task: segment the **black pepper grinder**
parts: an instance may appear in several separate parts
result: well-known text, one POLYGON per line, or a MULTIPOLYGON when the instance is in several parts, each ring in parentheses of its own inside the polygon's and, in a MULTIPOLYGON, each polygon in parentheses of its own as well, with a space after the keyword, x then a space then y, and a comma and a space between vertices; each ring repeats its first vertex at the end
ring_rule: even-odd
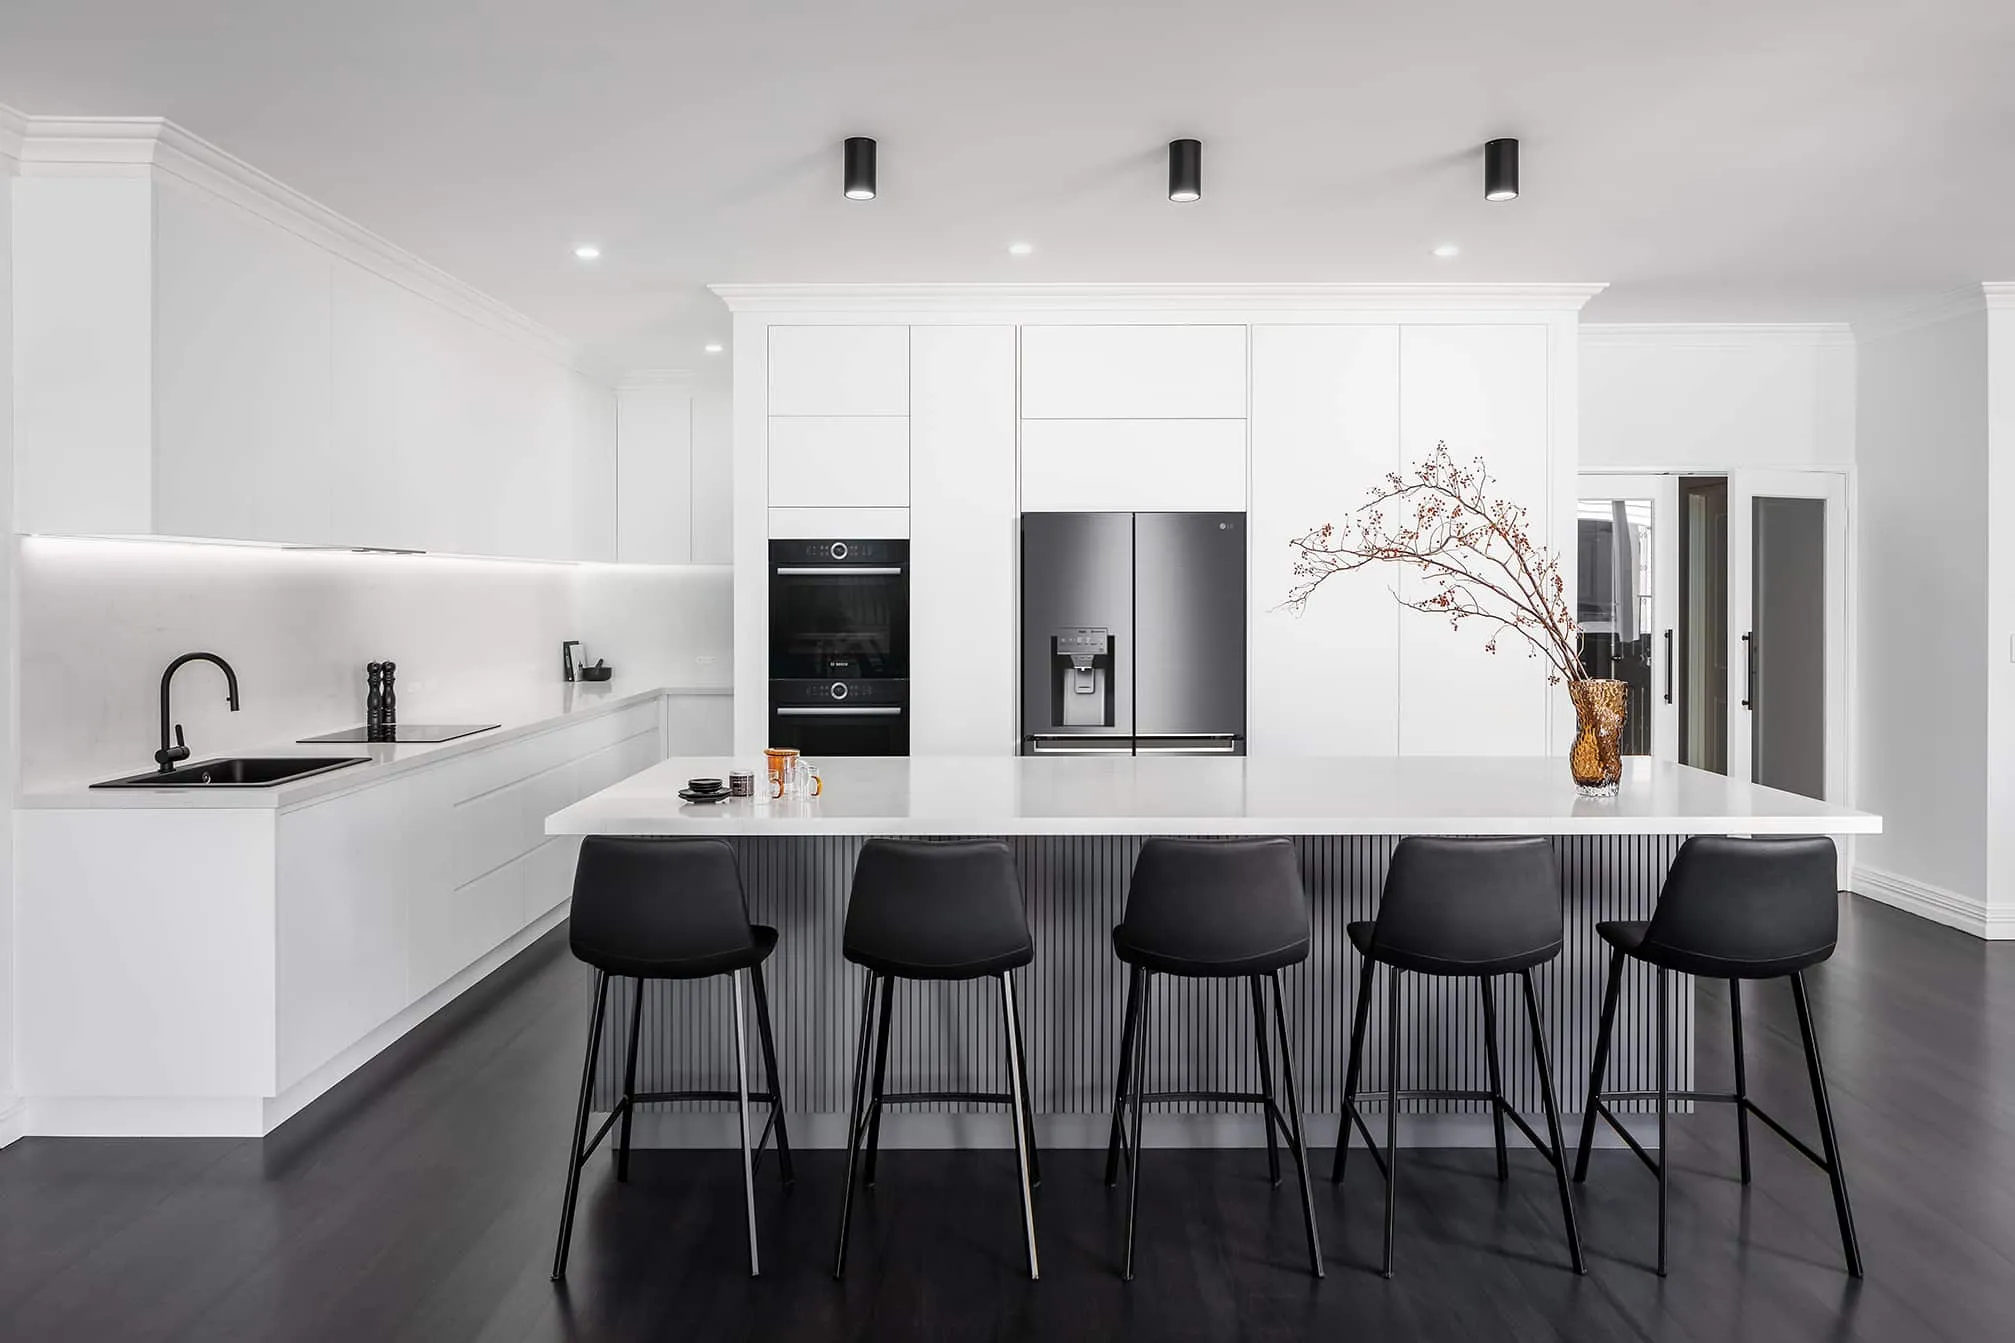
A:
POLYGON ((368 741, 377 741, 381 739, 383 724, 383 663, 374 661, 367 664, 366 737, 368 741))
POLYGON ((382 693, 381 725, 384 740, 396 740, 397 718, 395 681, 396 663, 386 660, 382 665, 383 688, 382 693))

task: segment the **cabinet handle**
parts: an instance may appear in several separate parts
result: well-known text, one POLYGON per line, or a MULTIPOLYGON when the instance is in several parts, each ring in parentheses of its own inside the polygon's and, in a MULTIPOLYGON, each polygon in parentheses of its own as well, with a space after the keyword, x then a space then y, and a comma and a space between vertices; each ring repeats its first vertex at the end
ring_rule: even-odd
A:
POLYGON ((773 572, 778 576, 809 576, 828 577, 851 576, 899 576, 905 571, 899 566, 862 566, 828 565, 824 566, 777 566, 773 572))
POLYGON ((1664 691, 1663 699, 1666 704, 1674 703, 1674 630, 1668 629, 1664 634, 1665 664, 1664 691))
POLYGON ((1741 636, 1745 651, 1745 696, 1740 703, 1742 708, 1754 710, 1757 693, 1757 645, 1753 630, 1741 636))
POLYGON ((782 706, 773 710, 777 716, 899 716, 904 710, 897 706, 867 706, 854 708, 813 706, 809 707, 782 706))

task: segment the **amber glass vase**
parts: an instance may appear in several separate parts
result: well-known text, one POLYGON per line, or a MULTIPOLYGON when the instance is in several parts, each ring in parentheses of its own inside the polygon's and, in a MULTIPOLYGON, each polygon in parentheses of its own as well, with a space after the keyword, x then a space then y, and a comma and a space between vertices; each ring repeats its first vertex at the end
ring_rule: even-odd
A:
POLYGON ((1621 736, 1627 713, 1627 684, 1621 680, 1589 679, 1569 683, 1568 691, 1576 712, 1577 729, 1568 760, 1578 793, 1588 797, 1615 797, 1621 777, 1621 736))

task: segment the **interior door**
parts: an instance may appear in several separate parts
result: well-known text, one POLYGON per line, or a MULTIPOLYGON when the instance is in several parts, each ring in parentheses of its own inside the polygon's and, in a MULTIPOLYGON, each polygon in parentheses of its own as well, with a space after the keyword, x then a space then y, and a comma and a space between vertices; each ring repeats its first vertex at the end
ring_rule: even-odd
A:
POLYGON ((1581 654, 1591 674, 1624 680, 1630 687, 1623 753, 1678 759, 1678 481, 1674 476, 1589 473, 1580 477, 1577 515, 1576 618, 1581 627, 1581 654))
POLYGON ((1729 692, 1728 775, 1830 801, 1845 801, 1847 497, 1845 476, 1830 472, 1737 471, 1728 476, 1728 583, 1729 692))

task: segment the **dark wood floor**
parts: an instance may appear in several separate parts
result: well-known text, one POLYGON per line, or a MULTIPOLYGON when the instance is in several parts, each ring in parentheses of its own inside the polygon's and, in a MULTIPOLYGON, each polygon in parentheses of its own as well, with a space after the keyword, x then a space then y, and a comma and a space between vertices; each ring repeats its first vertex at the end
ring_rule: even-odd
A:
MULTIPOLYGON (((1565 1271, 1551 1182, 1529 1151, 1499 1187, 1487 1152, 1404 1153, 1398 1277, 1376 1275, 1381 1188, 1364 1160, 1344 1194, 1317 1186, 1329 1278, 1307 1276, 1292 1186, 1270 1189, 1258 1152, 1148 1153, 1139 1277, 1129 1287, 1115 1276, 1123 1204, 1100 1185, 1095 1153, 1048 1153, 1038 1211, 1045 1279, 1024 1279, 1010 1163, 1004 1154, 893 1153, 863 1209, 847 1284, 827 1277, 840 1164, 835 1154, 802 1155, 796 1190, 760 1189, 769 1274, 746 1278, 738 1169, 731 1153, 639 1154, 630 1186, 619 1189, 599 1154, 587 1180, 569 1287, 546 1280, 584 1019, 580 971, 553 938, 267 1141, 26 1140, 0 1153, 0 1340, 394 1340, 991 1338, 1288 1339, 1339 1336, 1432 1339, 2005 1339, 2015 1333, 2015 945, 1993 946, 1853 899, 1840 956, 1815 976, 1814 992, 1869 1275, 1859 1286, 1843 1274, 1824 1177, 1758 1129, 1755 1184, 1737 1184, 1732 1117, 1717 1110, 1676 1122, 1672 1277, 1652 1275, 1654 1183, 1623 1153, 1600 1153, 1581 1204, 1592 1274, 1565 1271)), ((1762 1103, 1809 1132, 1809 1104, 1787 989, 1750 993, 1751 1085, 1762 1103)), ((1725 997, 1702 986, 1703 1077, 1727 1067, 1725 997)))

